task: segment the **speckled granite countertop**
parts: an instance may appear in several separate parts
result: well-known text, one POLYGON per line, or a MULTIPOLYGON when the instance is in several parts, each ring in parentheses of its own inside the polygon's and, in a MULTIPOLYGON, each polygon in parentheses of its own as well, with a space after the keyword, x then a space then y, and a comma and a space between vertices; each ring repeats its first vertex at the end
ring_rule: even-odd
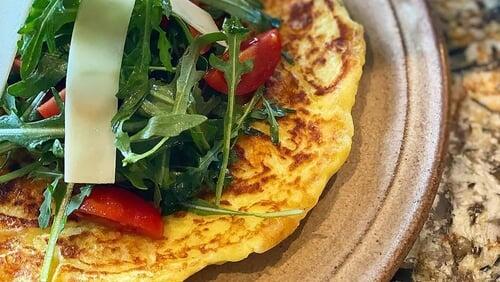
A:
POLYGON ((499 147, 500 131, 500 0, 429 0, 430 5, 440 21, 445 33, 452 71, 450 137, 446 167, 432 212, 417 242, 394 281, 500 281, 500 151, 499 147))

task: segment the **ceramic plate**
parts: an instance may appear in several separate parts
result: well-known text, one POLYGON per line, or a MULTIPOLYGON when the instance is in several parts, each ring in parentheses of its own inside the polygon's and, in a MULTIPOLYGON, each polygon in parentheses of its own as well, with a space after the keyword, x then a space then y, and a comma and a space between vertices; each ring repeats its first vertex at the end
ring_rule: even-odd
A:
POLYGON ((353 149, 350 159, 325 191, 320 202, 291 237, 267 253, 259 255, 255 254, 241 262, 209 267, 193 277, 191 281, 361 281, 390 279, 411 247, 426 218, 437 188, 441 170, 441 162, 446 141, 447 95, 448 86, 445 54, 432 24, 429 12, 423 0, 344 0, 353 18, 365 26, 368 47, 367 62, 360 88, 354 113, 356 132, 353 149))

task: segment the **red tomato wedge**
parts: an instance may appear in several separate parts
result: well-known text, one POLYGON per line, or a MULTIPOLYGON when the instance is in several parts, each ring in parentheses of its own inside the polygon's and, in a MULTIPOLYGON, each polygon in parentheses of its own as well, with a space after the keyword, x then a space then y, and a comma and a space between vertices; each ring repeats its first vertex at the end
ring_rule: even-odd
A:
MULTIPOLYGON (((242 43, 241 48, 242 52, 240 54, 239 58, 241 62, 253 59, 253 70, 243 75, 240 83, 237 89, 237 95, 246 95, 255 91, 261 86, 265 84, 268 79, 272 76, 281 59, 281 55, 282 47, 280 35, 278 29, 274 29, 267 32, 260 34, 253 38, 242 43)), ((208 85, 218 91, 224 93, 228 94, 228 87, 222 72, 218 70, 212 69, 206 74, 204 78, 208 85)))
MULTIPOLYGON (((38 111, 40 115, 44 118, 49 118, 60 114, 60 110, 54 97, 53 97, 38 107, 38 111)), ((64 101, 66 95, 66 91, 64 88, 59 94, 62 100, 64 101)))
POLYGON ((90 195, 83 202, 81 206, 75 213, 76 217, 84 218, 101 223, 118 227, 119 229, 131 231, 148 236, 154 239, 162 239, 164 231, 164 224, 160 212, 151 204, 147 202, 136 194, 113 185, 96 185, 90 195))

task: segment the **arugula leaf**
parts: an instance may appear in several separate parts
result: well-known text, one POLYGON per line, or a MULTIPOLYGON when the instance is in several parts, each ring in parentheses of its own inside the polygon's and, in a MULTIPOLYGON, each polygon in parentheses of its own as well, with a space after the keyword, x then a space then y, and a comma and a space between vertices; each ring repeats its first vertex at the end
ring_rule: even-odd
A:
POLYGON ((153 80, 152 80, 151 84, 151 88, 150 95, 152 101, 156 104, 160 103, 166 105, 172 106, 175 102, 175 86, 171 84, 163 84, 157 81, 153 80))
POLYGON ((0 142, 0 155, 2 155, 6 153, 10 152, 17 149, 21 147, 21 146, 18 145, 10 142, 0 142))
POLYGON ((172 84, 164 84, 158 81, 153 79, 150 83, 150 93, 143 102, 140 109, 140 114, 149 117, 160 115, 172 112, 173 104, 174 104, 175 88, 172 84))
POLYGON ((44 54, 36 70, 22 80, 12 85, 7 88, 7 93, 15 97, 21 97, 26 98, 34 96, 38 94, 42 91, 45 91, 54 86, 66 76, 67 64, 67 58, 60 54, 44 54))
POLYGON ((284 117, 291 113, 293 113, 296 111, 289 109, 280 107, 276 103, 272 103, 265 98, 263 98, 263 102, 264 108, 256 110, 251 113, 251 117, 255 120, 266 120, 270 126, 271 139, 274 144, 280 144, 279 133, 279 125, 276 119, 284 117))
POLYGON ((205 100, 200 89, 199 88, 195 88, 193 92, 194 104, 194 111, 198 113, 206 116, 210 114, 214 109, 221 104, 222 100, 222 96, 221 95, 217 95, 211 96, 206 102, 205 100))
POLYGON ((247 3, 253 7, 257 9, 263 9, 264 7, 264 6, 261 0, 246 0, 247 3))
POLYGON ((124 157, 128 158, 132 153, 130 146, 130 139, 127 133, 123 131, 123 124, 132 117, 140 107, 142 102, 149 93, 149 67, 151 63, 151 51, 150 46, 152 30, 158 25, 161 20, 162 13, 158 12, 160 8, 157 1, 149 0, 142 0, 136 2, 130 24, 129 29, 135 31, 132 37, 129 33, 128 43, 133 42, 134 48, 129 54, 125 56, 123 64, 129 66, 133 66, 133 70, 129 76, 122 75, 122 82, 124 82, 117 95, 118 99, 123 99, 122 105, 112 121, 112 127, 116 137, 116 147, 120 150, 124 157), (140 39, 136 40, 137 36, 140 39))
POLYGON ((27 121, 29 122, 33 121, 39 117, 37 110, 38 106, 41 104, 47 93, 43 92, 41 92, 36 96, 31 98, 33 98, 30 103, 28 107, 24 112, 20 119, 25 122, 27 121))
POLYGON ((55 53, 56 45, 55 40, 57 31, 64 25, 68 23, 74 22, 79 4, 79 0, 34 0, 31 11, 25 24, 21 29, 19 33, 22 35, 20 52, 22 61, 21 72, 21 78, 26 79, 33 73, 37 66, 41 56, 44 43, 47 43, 48 48, 51 53, 55 53))
POLYGON ((61 231, 64 225, 64 218, 66 213, 66 209, 70 200, 74 188, 74 184, 69 183, 67 187, 66 191, 59 207, 51 228, 51 232, 49 238, 44 259, 40 276, 40 281, 48 281, 50 273, 52 262, 57 241, 61 231))
POLYGON ((157 30, 159 34, 158 43, 157 47, 159 51, 159 57, 162 64, 166 69, 166 71, 173 72, 174 72, 174 69, 172 65, 172 61, 171 52, 172 46, 170 42, 167 37, 166 33, 162 30, 161 29, 157 29, 157 30))
POLYGON ((196 199, 189 202, 181 203, 189 211, 202 216, 218 215, 239 216, 250 216, 262 218, 272 218, 301 215, 305 211, 297 209, 275 212, 262 213, 254 212, 247 212, 237 211, 219 207, 208 202, 200 199, 196 199))
MULTIPOLYGON (((171 177, 172 186, 163 192, 163 196, 162 209, 164 213, 169 214, 182 208, 181 203, 189 201, 198 194, 204 185, 211 187, 216 186, 212 182, 217 179, 219 173, 220 163, 219 156, 222 151, 223 145, 223 141, 216 141, 212 148, 202 157, 199 160, 196 167, 188 167, 182 172, 172 172, 171 177)), ((244 106, 232 130, 232 137, 236 138, 241 130, 245 128, 256 105, 261 99, 265 89, 263 87, 256 92, 251 101, 244 106)), ((208 121, 205 125, 209 125, 208 121)))
MULTIPOLYGON (((199 82, 204 74, 204 72, 196 70, 197 64, 202 48, 217 41, 225 40, 226 36, 222 33, 214 33, 212 34, 204 35, 196 38, 192 44, 187 50, 180 63, 180 73, 177 82, 177 89, 173 112, 176 113, 183 113, 187 111, 192 114, 194 112, 193 107, 188 103, 195 101, 196 92, 200 90, 195 85, 199 82)), ((196 127, 190 131, 196 145, 199 151, 205 151, 210 148, 205 136, 205 135, 200 127, 196 127)))
POLYGON ((131 141, 144 140, 149 139, 153 137, 163 137, 168 138, 177 136, 183 132, 196 126, 199 125, 208 119, 204 116, 200 115, 178 114, 171 115, 167 114, 163 114, 165 115, 155 116, 150 119, 148 125, 141 131, 135 135, 131 137, 131 141))
POLYGON ((153 172, 155 185, 154 190, 154 199, 155 206, 159 208, 161 204, 162 199, 162 195, 161 191, 162 187, 168 187, 168 183, 170 178, 169 173, 170 175, 170 150, 166 150, 162 153, 157 156, 157 157, 153 159, 153 164, 154 170, 153 172))
POLYGON ((203 47, 215 42, 225 40, 227 36, 222 33, 214 33, 208 34, 196 38, 192 44, 187 50, 179 64, 180 73, 176 83, 177 84, 177 88, 173 111, 174 114, 185 113, 188 108, 194 86, 200 81, 204 73, 204 72, 196 70, 197 63, 200 56, 200 52, 203 47))
POLYGON ((1 99, 2 107, 6 114, 18 114, 16 99, 14 96, 8 94, 7 91, 4 91, 3 90, 1 99))
POLYGON ((51 217, 52 215, 52 200, 58 186, 59 185, 62 178, 62 174, 61 176, 55 178, 47 187, 44 193, 43 192, 44 200, 41 205, 40 208, 40 213, 38 219, 39 227, 43 229, 47 228, 49 226, 51 217))
POLYGON ((189 201, 198 194, 202 188, 202 184, 206 181, 210 174, 209 168, 214 162, 218 161, 218 156, 222 148, 222 142, 217 142, 207 153, 206 155, 199 159, 198 166, 196 167, 187 167, 184 172, 172 172, 170 176, 172 184, 169 188, 163 191, 162 196, 163 196, 162 209, 163 213, 168 214, 176 211, 180 208, 182 208, 181 203, 189 201))
POLYGON ((170 150, 164 150, 166 151, 158 155, 153 161, 153 162, 155 169, 153 173, 155 182, 156 183, 161 187, 167 187, 169 182, 169 177, 170 167, 169 169, 170 157, 171 153, 170 150))
POLYGON ((150 168, 146 163, 142 162, 138 162, 124 167, 119 167, 118 172, 124 177, 136 188, 140 190, 148 190, 151 186, 145 181, 152 180, 151 172, 150 168))
POLYGON ((88 185, 80 188, 80 193, 72 197, 72 195, 74 188, 74 184, 69 183, 67 186, 59 203, 56 200, 56 215, 53 222, 49 239, 47 246, 45 255, 40 276, 40 281, 48 281, 55 249, 58 238, 63 229, 70 214, 80 207, 84 199, 91 194, 92 185, 88 185))
POLYGON ((172 57, 171 55, 172 45, 169 40, 165 31, 161 28, 161 24, 163 16, 170 17, 172 12, 172 8, 169 0, 154 0, 153 5, 153 14, 151 23, 153 28, 158 34, 157 48, 159 52, 159 57, 160 61, 168 72, 174 72, 174 69, 172 65, 172 57))
POLYGON ((239 18, 243 20, 248 22, 260 30, 267 30, 273 28, 278 28, 281 24, 280 20, 272 17, 268 15, 262 11, 262 5, 255 0, 201 0, 201 2, 208 5, 213 7, 224 11, 228 13, 234 17, 239 18))
MULTIPOLYGON (((177 87, 173 107, 171 114, 174 115, 185 114, 189 107, 189 102, 192 101, 192 92, 195 85, 203 77, 203 72, 197 70, 196 65, 202 48, 207 45, 225 39, 225 35, 221 33, 214 33, 197 37, 193 44, 188 48, 179 65, 179 76, 176 83, 177 87)), ((127 134, 120 133, 115 125, 115 132, 118 132, 117 137, 117 145, 125 157, 123 163, 126 165, 140 161, 153 155, 164 146, 170 137, 166 137, 160 140, 155 146, 145 153, 139 154, 133 153, 130 147, 130 139, 127 134)))
POLYGON ((239 118, 235 125, 235 127, 233 130, 233 138, 236 138, 242 129, 246 129, 246 127, 248 127, 249 120, 257 104, 263 97, 265 89, 265 87, 260 87, 255 93, 250 102, 247 103, 244 107, 243 112, 239 118))
POLYGON ((80 207, 85 199, 87 197, 91 194, 93 187, 93 185, 87 185, 80 187, 80 193, 77 194, 72 197, 66 208, 65 215, 62 226, 61 227, 61 231, 63 229, 68 217, 80 207))
POLYGON ((9 182, 13 180, 27 175, 38 168, 42 165, 40 162, 36 162, 29 165, 27 165, 15 171, 0 176, 0 184, 3 184, 9 182))
POLYGON ((53 139, 64 138, 64 120, 62 116, 58 116, 51 118, 35 122, 26 123, 20 120, 18 116, 11 114, 11 115, 0 116, 0 141, 8 141, 26 148, 29 150, 33 150, 45 142, 53 139))
MULTIPOLYGON (((193 140, 193 141, 197 147, 198 151, 203 152, 204 152, 210 149, 210 144, 208 143, 208 139, 205 132, 202 127, 201 124, 200 124, 190 129, 191 136, 193 140)), ((189 112, 191 113, 194 111, 190 110, 189 112)))
MULTIPOLYGON (((202 115, 207 116, 211 114, 222 102, 222 98, 220 95, 216 95, 212 96, 206 101, 202 95, 202 91, 196 86, 193 91, 193 103, 188 110, 189 113, 198 113, 202 115)), ((205 123, 192 129, 191 130, 191 136, 197 148, 200 153, 206 153, 210 148, 210 139, 215 135, 211 133, 217 132, 217 128, 214 129, 212 125, 205 123)))
POLYGON ((245 37, 248 33, 247 29, 243 27, 237 18, 232 18, 227 20, 226 20, 223 26, 224 32, 228 38, 229 52, 229 60, 227 63, 213 55, 210 58, 210 63, 216 68, 224 72, 225 79, 228 83, 228 104, 226 114, 224 120, 224 131, 223 158, 216 187, 216 196, 215 200, 217 205, 219 205, 221 200, 222 192, 225 181, 231 148, 232 132, 234 113, 236 90, 242 76, 246 73, 250 71, 252 67, 249 61, 242 63, 239 61, 240 46, 245 37))
POLYGON ((268 112, 267 116, 268 118, 267 120, 271 127, 270 134, 271 132, 271 139, 274 144, 278 144, 280 143, 279 132, 279 125, 273 113, 273 110, 267 99, 263 98, 263 103, 265 107, 268 112))

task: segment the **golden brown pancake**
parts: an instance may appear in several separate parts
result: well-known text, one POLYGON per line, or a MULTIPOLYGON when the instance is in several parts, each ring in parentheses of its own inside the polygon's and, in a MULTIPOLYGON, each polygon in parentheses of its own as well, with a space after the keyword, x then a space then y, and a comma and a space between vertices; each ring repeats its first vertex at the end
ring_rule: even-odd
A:
MULTIPOLYGON (((341 2, 332 0, 266 0, 266 9, 270 14, 283 19, 282 35, 284 42, 284 49, 294 56, 295 64, 282 63, 269 83, 267 95, 285 107, 295 109, 296 113, 280 120, 282 145, 275 147, 267 136, 244 137, 239 140, 236 149, 239 159, 232 167, 234 181, 224 194, 222 203, 227 208, 245 211, 278 211, 298 208, 308 211, 314 207, 328 181, 339 169, 346 160, 350 151, 354 131, 351 113, 365 58, 365 46, 362 27, 351 20, 341 2)), ((165 218, 166 227, 164 239, 155 241, 138 235, 120 232, 104 226, 83 221, 69 223, 59 240, 55 274, 55 281, 181 281, 208 265, 242 260, 252 253, 263 253, 276 245, 292 233, 306 215, 271 219, 223 216, 200 216, 188 213, 180 213, 165 218)), ((21 179, 0 187, 0 276, 3 281, 28 281, 37 279, 48 237, 48 233, 37 228, 38 209, 45 186, 44 182, 21 179)), ((264 125, 257 124, 260 130, 267 130, 264 125)))

